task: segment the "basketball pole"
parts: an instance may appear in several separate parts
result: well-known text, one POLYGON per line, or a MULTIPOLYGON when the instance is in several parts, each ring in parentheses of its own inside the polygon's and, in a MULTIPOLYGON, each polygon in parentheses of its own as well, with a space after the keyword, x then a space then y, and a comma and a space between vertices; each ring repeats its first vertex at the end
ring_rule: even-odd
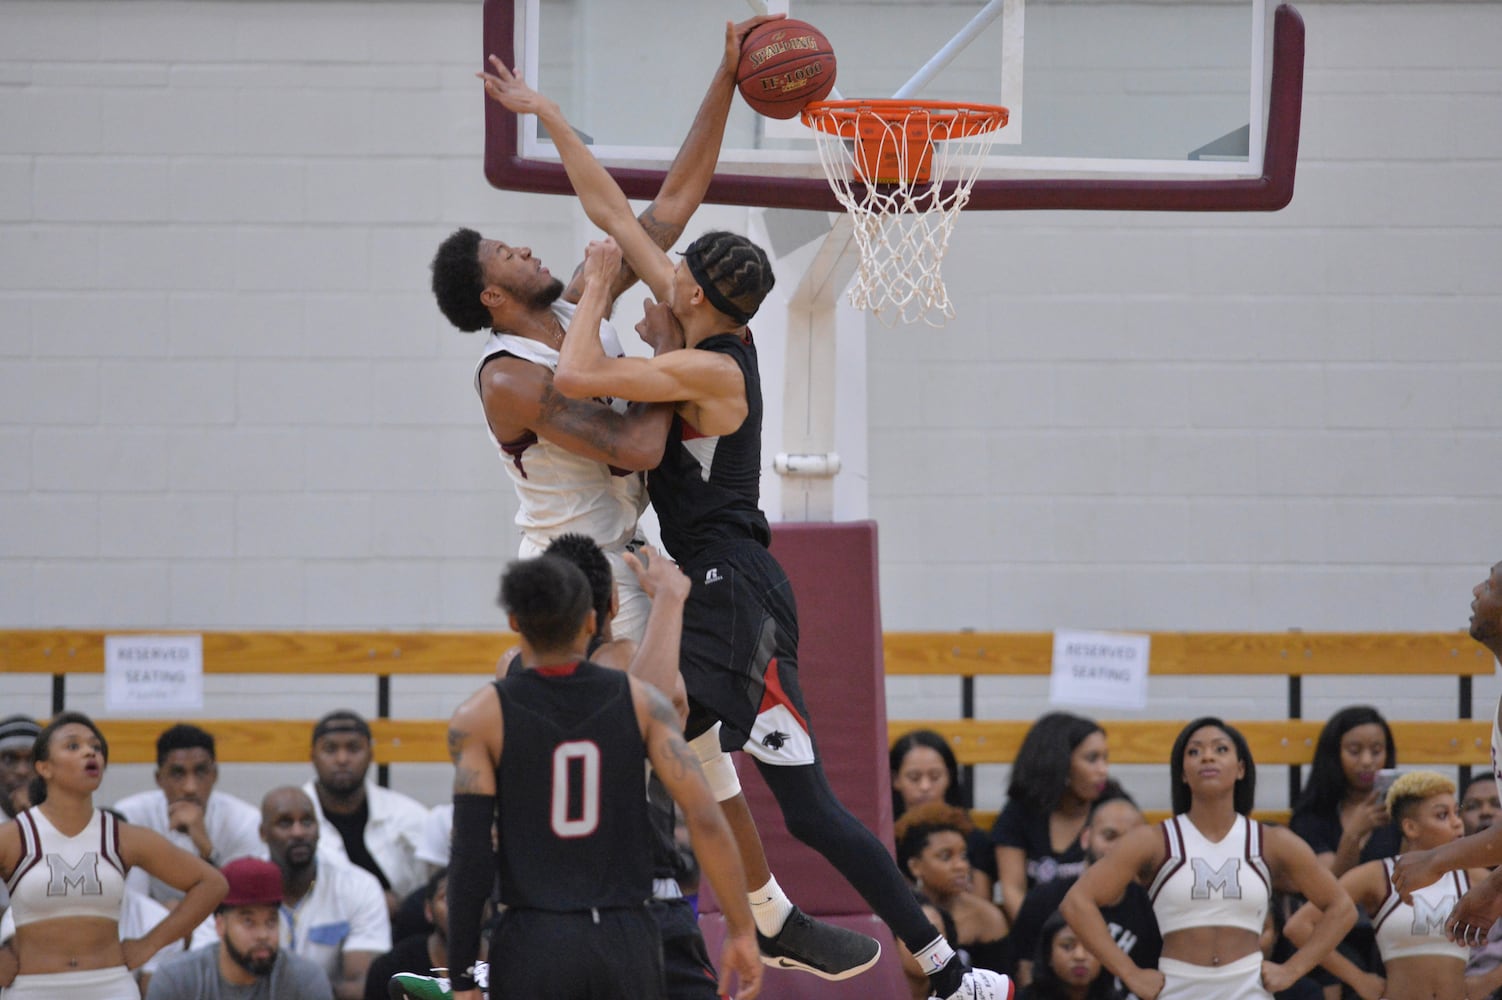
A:
POLYGON ((786 355, 783 378, 783 412, 782 449, 773 458, 773 467, 781 479, 782 519, 827 523, 835 518, 834 480, 842 465, 836 446, 836 420, 839 372, 836 329, 841 297, 859 263, 850 216, 840 213, 803 272, 786 305, 786 355))

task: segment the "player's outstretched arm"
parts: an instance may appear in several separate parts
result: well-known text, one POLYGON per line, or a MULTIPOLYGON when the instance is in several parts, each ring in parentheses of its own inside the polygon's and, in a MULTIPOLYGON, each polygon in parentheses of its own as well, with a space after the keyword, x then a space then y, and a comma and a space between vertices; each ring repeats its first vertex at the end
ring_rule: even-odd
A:
POLYGON ((638 221, 620 187, 576 133, 555 102, 534 90, 505 66, 498 56, 490 55, 491 72, 479 74, 490 97, 514 112, 535 114, 548 129, 574 190, 591 221, 619 241, 632 268, 648 285, 659 299, 668 299, 673 273, 673 265, 662 248, 655 243, 638 221))
POLYGON ((455 1000, 481 1000, 474 982, 474 965, 479 955, 482 910, 495 880, 495 856, 491 840, 496 790, 495 775, 500 759, 503 736, 499 698, 489 685, 468 697, 452 716, 448 732, 448 749, 454 765, 454 821, 448 883, 449 934, 449 962, 455 1000))
MULTIPOLYGON (((711 80, 709 87, 679 151, 669 168, 656 198, 637 218, 641 226, 656 245, 667 252, 681 237, 688 222, 701 204, 714 174, 732 101, 742 45, 750 31, 764 22, 782 18, 783 14, 756 16, 737 24, 726 23, 724 55, 711 80)), ((612 283, 612 302, 638 279, 628 262, 623 262, 612 283)), ((577 273, 563 294, 566 300, 576 303, 583 287, 577 273)))
POLYGON ((651 545, 642 547, 637 553, 626 552, 623 558, 653 603, 640 643, 636 648, 627 669, 631 675, 649 684, 670 699, 681 726, 686 719, 688 709, 686 691, 679 668, 684 605, 690 590, 689 581, 677 565, 651 545))
POLYGON ((1434 883, 1447 872, 1463 868, 1492 868, 1502 865, 1502 824, 1498 824, 1433 849, 1403 853, 1396 861, 1393 876, 1393 885, 1405 902, 1411 902, 1411 893, 1434 883))
MULTIPOLYGON (((703 351, 670 351, 651 358, 611 357, 604 352, 596 332, 609 304, 609 276, 615 272, 622 250, 613 239, 590 242, 583 269, 584 291, 562 345, 553 384, 560 393, 576 399, 607 395, 642 402, 692 402, 744 398, 744 377, 735 362, 724 355, 703 351)), ((699 427, 702 433, 718 433, 709 427, 699 427)))
POLYGON ((694 852, 721 905, 727 924, 727 935, 720 962, 720 993, 742 1000, 749 1000, 760 991, 762 969, 756 938, 756 928, 750 909, 740 857, 728 824, 703 775, 699 760, 678 730, 676 715, 664 695, 634 678, 630 682, 635 708, 652 767, 685 816, 694 852), (731 992, 732 976, 740 981, 738 991, 731 992))

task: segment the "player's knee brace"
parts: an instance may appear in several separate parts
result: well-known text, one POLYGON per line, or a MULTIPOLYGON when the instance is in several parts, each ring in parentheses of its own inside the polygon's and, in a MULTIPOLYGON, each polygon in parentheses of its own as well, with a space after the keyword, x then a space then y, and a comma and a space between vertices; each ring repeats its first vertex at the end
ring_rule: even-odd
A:
POLYGON ((698 757, 710 788, 717 802, 722 802, 735 797, 742 791, 737 772, 731 759, 722 749, 719 740, 720 726, 718 724, 688 743, 698 757))

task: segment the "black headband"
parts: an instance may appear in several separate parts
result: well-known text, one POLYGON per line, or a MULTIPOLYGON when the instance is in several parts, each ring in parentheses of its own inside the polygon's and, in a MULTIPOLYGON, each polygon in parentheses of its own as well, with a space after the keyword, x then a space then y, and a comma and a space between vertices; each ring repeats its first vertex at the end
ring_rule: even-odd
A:
POLYGON ((754 315, 755 310, 749 313, 745 312, 727 300, 708 276, 702 265, 699 251, 691 247, 682 254, 690 270, 691 274, 702 289, 710 304, 740 325, 746 325, 754 315))
POLYGON ((360 717, 351 713, 336 713, 325 717, 316 724, 312 738, 314 743, 326 735, 352 732, 361 735, 369 742, 373 737, 369 725, 360 717))

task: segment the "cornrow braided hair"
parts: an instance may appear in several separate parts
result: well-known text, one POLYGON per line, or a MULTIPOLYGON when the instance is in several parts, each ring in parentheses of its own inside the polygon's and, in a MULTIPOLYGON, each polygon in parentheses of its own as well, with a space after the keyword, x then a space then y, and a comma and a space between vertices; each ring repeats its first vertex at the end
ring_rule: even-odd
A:
POLYGON ((684 253, 701 285, 710 283, 719 297, 732 306, 740 315, 724 309, 706 289, 712 304, 739 322, 745 323, 754 315, 776 282, 767 253, 747 238, 727 231, 711 231, 697 238, 684 253))

